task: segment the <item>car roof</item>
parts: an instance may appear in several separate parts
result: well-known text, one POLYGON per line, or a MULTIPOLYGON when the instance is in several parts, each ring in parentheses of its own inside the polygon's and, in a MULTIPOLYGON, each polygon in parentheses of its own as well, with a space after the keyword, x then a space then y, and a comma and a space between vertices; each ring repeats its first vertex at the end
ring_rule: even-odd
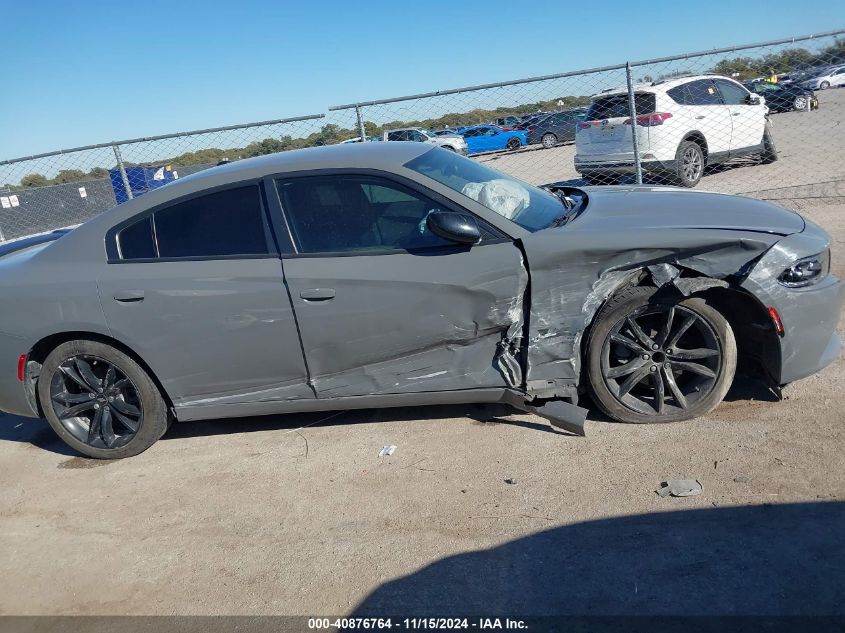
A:
MULTIPOLYGON (((633 86, 635 92, 664 92, 675 87, 695 80, 720 78, 736 82, 734 79, 718 74, 701 74, 697 75, 687 75, 660 80, 649 83, 640 83, 633 86)), ((594 99, 606 96, 615 96, 621 94, 627 94, 627 87, 621 87, 606 90, 593 96, 594 99)))

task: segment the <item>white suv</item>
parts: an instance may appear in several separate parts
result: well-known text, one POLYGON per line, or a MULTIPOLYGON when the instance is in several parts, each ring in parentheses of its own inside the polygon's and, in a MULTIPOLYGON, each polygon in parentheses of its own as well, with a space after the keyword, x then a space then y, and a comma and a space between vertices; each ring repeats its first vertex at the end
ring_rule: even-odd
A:
MULTIPOLYGON (((699 182, 705 167, 740 156, 758 154, 764 163, 777 161, 777 153, 767 122, 765 100, 735 81, 721 76, 702 75, 672 79, 634 88, 638 147, 643 171, 662 174, 681 186, 693 187, 699 182)), ((627 90, 608 91, 595 96, 584 120, 579 123, 576 132, 575 168, 587 182, 595 184, 611 184, 618 181, 620 175, 634 173, 632 128, 627 90)))

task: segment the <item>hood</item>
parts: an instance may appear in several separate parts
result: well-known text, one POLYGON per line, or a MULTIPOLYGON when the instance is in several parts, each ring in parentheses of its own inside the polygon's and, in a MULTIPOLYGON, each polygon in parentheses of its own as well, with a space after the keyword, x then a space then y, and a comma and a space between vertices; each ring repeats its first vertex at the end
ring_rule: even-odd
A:
POLYGON ((714 229, 747 231, 783 235, 801 232, 805 226, 803 218, 796 213, 770 203, 751 198, 668 187, 596 187, 583 189, 589 196, 588 207, 570 225, 581 230, 602 229, 606 228, 616 231, 649 229, 714 229))

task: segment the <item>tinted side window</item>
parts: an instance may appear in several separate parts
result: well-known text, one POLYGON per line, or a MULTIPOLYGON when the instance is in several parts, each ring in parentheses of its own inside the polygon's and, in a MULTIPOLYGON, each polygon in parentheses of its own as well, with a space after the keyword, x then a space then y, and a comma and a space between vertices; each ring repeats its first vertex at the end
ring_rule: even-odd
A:
POLYGON ((721 93, 723 100, 726 105, 747 105, 747 100, 749 93, 743 88, 732 82, 720 79, 716 79, 715 82, 721 93))
POLYGON ((157 211, 154 215, 154 223, 160 257, 198 257, 263 254, 268 253, 259 188, 253 185, 219 192, 185 201, 157 211))
POLYGON ((684 105, 722 105, 721 98, 716 88, 711 80, 696 80, 676 87, 667 91, 670 97, 678 103, 684 105))
POLYGON ((150 259, 156 257, 156 250, 153 235, 151 217, 146 218, 127 227, 120 231, 118 235, 118 241, 120 253, 122 259, 150 259))
POLYGON ((329 176, 277 181, 281 200, 297 249, 301 253, 357 252, 412 249, 452 245, 449 241, 434 235, 425 224, 429 212, 440 207, 437 203, 400 185, 379 179, 353 176, 329 176))

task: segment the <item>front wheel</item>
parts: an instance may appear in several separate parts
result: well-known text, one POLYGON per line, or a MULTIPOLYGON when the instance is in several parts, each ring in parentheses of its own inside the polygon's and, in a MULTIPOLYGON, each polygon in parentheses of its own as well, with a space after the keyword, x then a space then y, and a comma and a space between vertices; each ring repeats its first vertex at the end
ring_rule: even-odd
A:
POLYGON ((589 337, 587 352, 587 373, 594 401, 603 412, 615 420, 632 423, 670 422, 691 419, 708 413, 722 401, 733 379, 736 366, 736 345, 732 329, 724 317, 701 298, 657 299, 655 288, 633 287, 622 291, 605 305, 597 316, 589 337))
POLYGON ((509 139, 506 145, 507 149, 512 151, 520 148, 521 146, 520 140, 516 138, 512 138, 510 139, 509 139))
POLYGON ((830 82, 825 80, 826 81, 822 81, 819 86, 820 89, 823 90, 830 88, 830 82))
POLYGON ((794 98, 793 105, 794 110, 802 111, 807 109, 808 98, 804 95, 799 95, 794 98))
POLYGON ((65 443, 86 456, 103 459, 123 458, 136 455, 147 449, 163 435, 168 425, 167 407, 156 385, 147 373, 137 362, 121 351, 103 343, 86 340, 73 340, 60 345, 49 354, 42 367, 37 386, 40 404, 48 423, 65 443))

